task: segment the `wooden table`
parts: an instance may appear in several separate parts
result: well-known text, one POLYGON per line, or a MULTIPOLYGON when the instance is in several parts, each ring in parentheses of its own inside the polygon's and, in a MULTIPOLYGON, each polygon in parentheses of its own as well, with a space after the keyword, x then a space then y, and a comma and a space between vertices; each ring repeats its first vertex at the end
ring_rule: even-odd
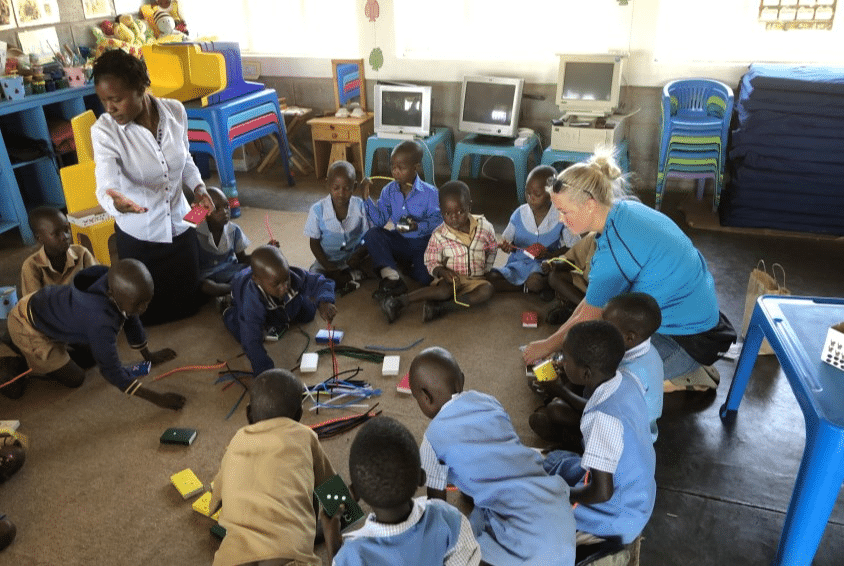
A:
POLYGON ((328 166, 336 160, 347 160, 355 166, 357 172, 362 176, 365 170, 364 161, 365 144, 368 137, 374 133, 374 115, 368 112, 366 116, 357 118, 353 117, 341 118, 330 116, 310 119, 306 122, 311 126, 314 154, 315 172, 318 179, 326 177, 328 166))
MULTIPOLYGON (((310 108, 296 107, 290 107, 282 108, 281 112, 285 119, 286 125, 289 148, 291 150, 290 161, 294 168, 303 175, 307 175, 311 172, 313 168, 309 157, 296 146, 295 138, 300 129, 304 126, 307 120, 313 116, 313 110, 310 108)), ((269 137, 274 143, 273 147, 268 153, 256 170, 261 173, 280 156, 279 147, 274 138, 269 137)))

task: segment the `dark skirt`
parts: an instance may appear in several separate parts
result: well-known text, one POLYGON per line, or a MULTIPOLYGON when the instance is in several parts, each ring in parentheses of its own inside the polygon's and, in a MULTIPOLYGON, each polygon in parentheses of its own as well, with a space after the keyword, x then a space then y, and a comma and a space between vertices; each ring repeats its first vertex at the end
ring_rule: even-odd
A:
POLYGON ((137 239, 123 231, 115 224, 116 244, 119 259, 133 258, 141 261, 150 271, 154 284, 154 296, 141 320, 146 325, 153 325, 183 319, 196 313, 204 300, 200 292, 199 265, 199 248, 195 230, 190 228, 182 234, 174 238, 172 243, 149 242, 137 239))

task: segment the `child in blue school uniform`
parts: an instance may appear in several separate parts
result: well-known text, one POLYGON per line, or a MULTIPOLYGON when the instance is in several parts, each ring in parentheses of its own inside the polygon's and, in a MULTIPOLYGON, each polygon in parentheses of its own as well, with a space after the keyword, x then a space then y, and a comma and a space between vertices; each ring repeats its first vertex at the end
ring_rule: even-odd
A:
POLYGON ((284 330, 293 322, 307 323, 313 320, 317 311, 324 320, 330 323, 336 315, 334 282, 319 274, 311 273, 300 268, 290 266, 280 250, 269 244, 256 249, 250 256, 250 266, 237 274, 232 281, 232 305, 225 310, 223 316, 226 327, 241 344, 251 364, 254 376, 275 367, 267 352, 263 344, 269 329, 284 330))
POLYGON ((363 527, 345 535, 341 542, 339 531, 339 513, 329 520, 324 512, 320 512, 327 548, 335 566, 394 566, 400 564, 412 564, 416 566, 479 565, 482 554, 469 522, 458 509, 444 501, 413 496, 419 486, 424 485, 426 473, 421 469, 418 445, 409 430, 397 420, 384 416, 380 416, 365 424, 358 433, 350 449, 349 468, 352 490, 373 509, 363 527))
POLYGON ((239 226, 230 221, 230 208, 228 198, 219 188, 208 186, 207 190, 216 208, 196 228, 199 247, 200 276, 203 293, 212 296, 222 296, 231 292, 231 282, 235 274, 247 267, 250 261, 246 250, 251 243, 239 226))
POLYGON ((323 274, 334 281, 338 290, 348 292, 357 288, 364 277, 360 268, 367 251, 363 243, 363 236, 370 227, 363 199, 352 194, 357 187, 356 172, 351 163, 341 160, 335 162, 328 168, 327 179, 329 194, 311 206, 304 230, 304 235, 310 239, 310 248, 316 260, 309 268, 311 272, 323 274))
POLYGON ((650 431, 654 443, 658 435, 657 420, 662 414, 663 396, 664 365, 656 349, 652 347, 650 338, 661 324, 661 310, 653 297, 645 293, 634 292, 619 295, 609 301, 603 310, 603 320, 610 322, 620 331, 624 340, 626 352, 618 369, 631 373, 637 377, 645 390, 645 400, 647 405, 650 431))
POLYGON ((609 322, 601 320, 584 322, 574 325, 568 332, 563 347, 563 367, 570 381, 594 390, 584 410, 580 425, 583 436, 583 455, 559 449, 547 455, 543 466, 548 473, 560 475, 571 487, 570 496, 577 528, 577 544, 588 544, 607 539, 628 545, 641 533, 652 513, 656 496, 655 455, 649 427, 643 388, 637 379, 627 372, 618 371, 618 367, 624 355, 624 341, 619 331, 609 322))
POLYGON ((375 270, 381 277, 379 287, 372 296, 380 302, 384 297, 401 295, 409 290, 399 274, 399 262, 410 264, 410 276, 421 285, 427 285, 433 280, 424 262, 424 254, 433 230, 443 222, 439 206, 439 199, 436 187, 421 180, 418 174, 423 156, 422 147, 416 141, 408 140, 396 146, 391 153, 390 162, 391 173, 395 180, 389 183, 382 189, 377 204, 369 197, 371 182, 367 177, 361 183, 361 189, 371 227, 363 237, 375 270), (389 231, 384 227, 391 221, 395 228, 389 231))
POLYGON ((420 451, 429 497, 445 498, 447 484, 452 483, 475 502, 470 522, 481 549, 483 562, 499 566, 534 565, 539 566, 572 565, 575 557, 573 513, 568 503, 570 489, 563 479, 545 473, 540 453, 522 444, 505 410, 494 397, 475 391, 463 391, 464 377, 457 362, 448 351, 437 347, 424 350, 412 362, 409 374, 411 391, 424 415, 432 419, 425 433, 420 451))
POLYGON ((543 261, 562 255, 580 239, 579 235, 571 233, 560 220, 558 211, 553 207, 547 187, 548 180, 556 175, 556 169, 547 165, 541 165, 534 168, 527 177, 525 192, 526 203, 514 211, 502 235, 501 250, 510 255, 504 266, 492 269, 487 278, 494 286, 496 291, 523 291, 540 294, 548 300, 553 299, 554 293, 548 282, 548 274, 544 273, 541 266, 543 261), (526 249, 538 243, 545 249, 535 256, 525 253, 526 249))

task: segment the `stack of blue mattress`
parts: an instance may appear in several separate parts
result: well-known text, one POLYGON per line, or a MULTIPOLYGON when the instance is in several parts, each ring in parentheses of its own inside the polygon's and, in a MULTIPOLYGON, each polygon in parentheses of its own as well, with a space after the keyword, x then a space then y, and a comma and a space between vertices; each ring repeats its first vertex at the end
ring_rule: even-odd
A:
POLYGON ((733 130, 729 154, 730 181, 724 189, 720 207, 721 223, 728 226, 753 227, 844 235, 844 68, 752 64, 742 79, 736 104, 737 128, 733 130))

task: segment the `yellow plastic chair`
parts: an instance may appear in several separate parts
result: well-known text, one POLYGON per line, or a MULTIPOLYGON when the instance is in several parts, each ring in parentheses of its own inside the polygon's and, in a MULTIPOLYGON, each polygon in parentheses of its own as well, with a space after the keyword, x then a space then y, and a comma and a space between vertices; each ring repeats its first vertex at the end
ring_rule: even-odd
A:
POLYGON ((99 205, 96 196, 95 166, 90 131, 96 120, 94 113, 90 110, 71 119, 71 124, 77 149, 78 164, 60 168, 60 174, 74 243, 80 244, 89 249, 97 260, 104 265, 111 265, 110 243, 114 248, 114 218, 104 213, 99 205))
POLYGON ((201 98, 204 107, 208 104, 207 99, 209 95, 224 90, 227 85, 226 65, 224 55, 216 52, 203 52, 198 44, 146 44, 142 49, 150 77, 152 94, 159 97, 170 98, 185 102, 201 98))

